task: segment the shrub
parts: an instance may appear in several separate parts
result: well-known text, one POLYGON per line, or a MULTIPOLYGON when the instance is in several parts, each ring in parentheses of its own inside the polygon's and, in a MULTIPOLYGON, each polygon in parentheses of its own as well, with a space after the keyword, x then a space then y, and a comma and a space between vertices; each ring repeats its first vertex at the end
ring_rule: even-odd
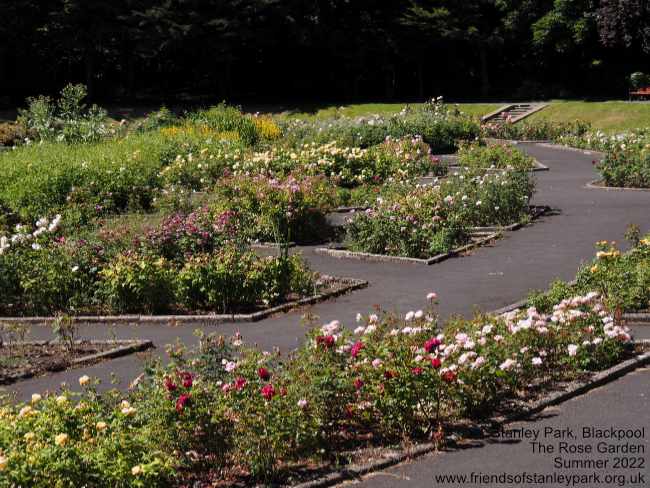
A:
POLYGON ((261 176, 249 177, 237 176, 221 180, 215 189, 213 209, 220 213, 227 212, 239 220, 239 228, 251 239, 273 242, 285 242, 294 241, 303 243, 319 241, 328 236, 331 231, 325 217, 334 204, 335 196, 333 188, 324 177, 291 177, 276 179, 261 176))
POLYGON ((550 312, 553 305, 564 299, 593 290, 601 294, 604 302, 609 309, 618 312, 634 311, 647 309, 650 305, 650 299, 647 292, 650 286, 650 236, 646 236, 627 252, 621 253, 614 244, 606 241, 599 241, 596 246, 598 250, 595 257, 592 261, 581 266, 577 274, 575 284, 570 284, 560 281, 554 282, 547 292, 536 292, 529 297, 529 303, 545 313, 550 312))
POLYGON ((173 303, 174 295, 174 281, 175 273, 169 261, 162 257, 151 255, 128 252, 120 255, 99 272, 101 279, 99 286, 99 294, 106 305, 111 310, 117 312, 137 312, 154 313, 168 310, 173 303))
POLYGON ((498 144, 492 144, 482 145, 475 143, 468 143, 459 145, 458 156, 458 161, 459 165, 477 169, 512 169, 522 171, 531 170, 534 166, 534 159, 526 154, 510 145, 498 144))
POLYGON ((153 364, 123 397, 114 391, 101 394, 86 386, 81 394, 35 395, 30 404, 5 405, 0 412, 0 462, 5 486, 162 486, 189 479, 210 479, 210 473, 235 472, 248 474, 247 484, 274 481, 281 462, 286 467, 320 457, 333 457, 342 450, 365 444, 368 437, 379 443, 443 437, 446 423, 483 418, 514 400, 530 399, 532 391, 554 387, 553 381, 573 380, 588 371, 606 368, 621 358, 631 338, 625 327, 616 324, 596 292, 559 301, 547 315, 533 308, 514 311, 499 317, 478 315, 472 319, 453 318, 444 331, 439 331, 434 309, 411 311, 404 316, 382 313, 357 316, 358 326, 352 333, 336 320, 318 327, 313 323, 304 344, 287 356, 260 351, 244 344, 239 334, 231 339, 200 337, 199 355, 189 356, 177 348, 170 349, 171 361, 168 365, 153 364))
POLYGON ((244 143, 248 145, 255 145, 260 139, 260 134, 258 128, 253 118, 244 114, 237 108, 222 103, 209 109, 189 114, 185 119, 194 124, 204 125, 218 132, 236 132, 244 143))
POLYGON ((177 117, 166 107, 162 106, 159 110, 149 113, 142 119, 133 124, 132 129, 139 132, 144 132, 162 129, 173 125, 177 121, 177 117))
POLYGON ((132 135, 122 140, 80 145, 70 145, 52 142, 23 146, 13 151, 0 153, 0 203, 17 214, 23 220, 32 221, 41 216, 74 208, 85 221, 99 215, 122 212, 126 210, 146 210, 150 208, 159 185, 158 172, 164 163, 163 156, 168 146, 164 138, 147 135, 132 135))
POLYGON ((232 313, 240 311, 249 311, 261 306, 274 305, 284 300, 292 293, 300 296, 314 289, 310 273, 298 257, 284 258, 259 258, 253 252, 240 250, 234 247, 227 246, 209 255, 194 255, 187 260, 177 276, 178 301, 190 310, 198 309, 216 311, 220 313, 232 313))
POLYGON ((596 166, 603 180, 607 186, 622 187, 650 188, 650 146, 639 150, 634 148, 630 149, 615 150, 608 152, 604 159, 596 166))
POLYGON ((59 100, 55 103, 48 97, 41 96, 27 99, 28 108, 20 111, 18 121, 30 131, 34 132, 41 141, 55 140, 68 143, 94 142, 103 138, 110 133, 106 123, 107 112, 94 104, 88 108, 82 103, 87 94, 86 86, 80 84, 76 85, 68 84, 61 91, 59 100))

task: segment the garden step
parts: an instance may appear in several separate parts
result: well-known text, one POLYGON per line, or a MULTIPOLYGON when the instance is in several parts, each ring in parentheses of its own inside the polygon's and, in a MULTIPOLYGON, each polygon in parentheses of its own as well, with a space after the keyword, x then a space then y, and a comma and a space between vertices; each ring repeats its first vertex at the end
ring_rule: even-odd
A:
POLYGON ((500 107, 499 109, 481 118, 482 123, 488 122, 492 123, 501 124, 507 121, 510 123, 516 123, 533 114, 541 110, 547 106, 547 104, 541 103, 523 103, 519 104, 511 104, 500 107))

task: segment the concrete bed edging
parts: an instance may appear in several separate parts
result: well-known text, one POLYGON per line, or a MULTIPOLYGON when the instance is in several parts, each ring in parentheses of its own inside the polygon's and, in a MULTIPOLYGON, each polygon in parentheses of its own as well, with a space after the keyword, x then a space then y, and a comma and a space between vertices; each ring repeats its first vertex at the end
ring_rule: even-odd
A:
POLYGON ((619 187, 607 186, 599 184, 604 181, 600 179, 596 179, 598 180, 593 180, 585 184, 584 188, 597 190, 612 191, 629 191, 646 192, 650 192, 650 188, 626 187, 619 187))
MULTIPOLYGON (((309 305, 340 296, 349 292, 368 287, 368 281, 354 278, 336 278, 337 282, 344 285, 339 288, 282 304, 249 314, 215 314, 193 315, 138 315, 74 316, 70 318, 76 323, 83 324, 112 323, 129 324, 164 324, 173 323, 187 325, 198 325, 205 324, 210 325, 236 322, 257 322, 277 313, 286 312, 305 305, 309 305)), ((21 323, 36 325, 47 325, 57 319, 51 316, 42 317, 0 317, 0 322, 21 323)))
MULTIPOLYGON (((621 377, 634 370, 650 363, 650 352, 643 352, 610 368, 596 373, 586 381, 573 384, 564 391, 550 394, 538 401, 528 404, 520 411, 504 416, 495 416, 488 419, 494 427, 525 419, 550 407, 560 404, 621 377)), ((327 474, 317 479, 289 486, 293 488, 323 488, 333 486, 350 480, 357 479, 366 474, 399 464, 404 461, 416 458, 435 451, 438 447, 436 443, 427 442, 416 444, 413 448, 405 449, 393 449, 384 457, 367 463, 352 465, 344 469, 327 474)), ((455 445, 455 437, 449 436, 445 438, 451 445, 455 445)), ((634 344, 648 347, 648 341, 639 341, 634 344)))
POLYGON ((382 262, 411 263, 429 265, 435 264, 456 256, 462 253, 481 246, 496 239, 501 236, 501 232, 493 232, 488 235, 463 246, 453 249, 449 252, 424 259, 420 258, 413 258, 401 256, 394 256, 352 251, 345 249, 337 249, 321 247, 315 249, 314 253, 341 259, 347 258, 352 259, 382 262))
MULTIPOLYGON (((154 344, 151 340, 135 339, 118 339, 114 340, 77 340, 74 344, 79 344, 84 343, 94 345, 114 345, 117 347, 100 352, 84 356, 71 360, 67 367, 60 369, 46 369, 42 374, 52 373, 69 369, 97 361, 107 359, 112 359, 153 348, 154 344)), ((34 372, 26 372, 21 374, 11 375, 1 380, 0 385, 9 385, 24 380, 32 378, 41 374, 34 372)), ((60 341, 53 340, 51 341, 44 340, 42 341, 25 341, 16 343, 12 343, 12 347, 32 345, 36 346, 60 343, 60 341)))

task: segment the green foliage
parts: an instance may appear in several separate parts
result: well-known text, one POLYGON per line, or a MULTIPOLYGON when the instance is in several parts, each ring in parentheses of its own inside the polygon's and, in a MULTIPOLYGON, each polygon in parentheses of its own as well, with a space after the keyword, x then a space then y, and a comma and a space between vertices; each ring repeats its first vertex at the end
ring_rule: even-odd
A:
POLYGON ((48 486, 149 487, 174 485, 185 480, 225 471, 246 473, 245 483, 274 483, 295 464, 331 458, 343 450, 366 444, 368 436, 382 442, 442 438, 447 423, 479 419, 493 414, 499 406, 520 399, 530 384, 572 380, 588 371, 606 368, 622 357, 630 337, 625 328, 615 324, 596 292, 558 302, 551 317, 531 308, 499 317, 478 315, 472 319, 452 318, 443 332, 438 329, 434 306, 402 316, 380 312, 366 316, 359 315, 354 333, 335 320, 319 327, 313 322, 304 344, 289 354, 263 352, 244 344, 239 334, 228 340, 199 334, 199 351, 190 355, 180 347, 169 347, 169 364, 152 363, 128 393, 97 393, 88 378, 80 378, 83 392, 33 397, 30 404, 6 404, 0 411, 0 486, 48 486))
POLYGON ((597 167, 604 181, 607 186, 622 187, 645 188, 650 188, 650 148, 647 147, 639 150, 634 148, 615 150, 608 152, 604 159, 598 163, 597 167))
POLYGON ((229 212, 238 221, 244 235, 251 239, 269 242, 295 242, 304 243, 321 241, 332 233, 326 220, 326 213, 334 206, 335 196, 333 186, 323 177, 290 177, 279 179, 275 179, 262 176, 248 177, 238 176, 221 180, 215 188, 213 209, 218 213, 229 212))
POLYGON ((238 108, 227 105, 223 101, 220 105, 212 107, 207 110, 196 112, 188 115, 187 119, 195 124, 204 125, 217 132, 236 132, 244 143, 248 145, 255 145, 260 139, 257 126, 252 118, 242 113, 238 108))
POLYGON ((210 255, 195 255, 188 259, 177 275, 178 300, 191 310, 210 310, 222 313, 230 313, 253 310, 262 304, 266 306, 276 304, 286 300, 290 293, 304 295, 313 290, 314 286, 309 271, 296 255, 286 259, 267 258, 262 260, 251 251, 243 252, 233 247, 225 247, 210 255))
POLYGON ((101 280, 99 294, 110 310, 120 313, 142 311, 149 313, 158 313, 169 309, 174 297, 174 283, 175 273, 170 263, 164 258, 151 255, 142 255, 131 253, 120 255, 105 268, 100 271, 101 280))
POLYGON ((447 252, 468 240, 468 228, 474 226, 508 225, 520 221, 527 216, 528 203, 533 191, 533 180, 524 172, 478 173, 463 171, 432 185, 421 186, 405 185, 393 193, 386 193, 385 198, 379 197, 375 205, 368 211, 356 213, 346 227, 346 242, 352 250, 374 253, 424 258, 447 252))
POLYGON ((42 96, 27 99, 28 108, 20 111, 19 121, 27 130, 36 134, 38 139, 42 141, 50 141, 55 140, 67 143, 79 143, 96 142, 110 133, 106 125, 106 111, 95 105, 88 108, 82 103, 87 94, 86 86, 80 84, 76 85, 68 84, 62 90, 58 101, 54 102, 48 97, 42 96))
POLYGON ((482 145, 475 143, 461 144, 458 153, 458 161, 459 165, 475 169, 512 169, 520 171, 527 171, 533 169, 534 165, 534 159, 511 145, 507 144, 492 144, 482 145))

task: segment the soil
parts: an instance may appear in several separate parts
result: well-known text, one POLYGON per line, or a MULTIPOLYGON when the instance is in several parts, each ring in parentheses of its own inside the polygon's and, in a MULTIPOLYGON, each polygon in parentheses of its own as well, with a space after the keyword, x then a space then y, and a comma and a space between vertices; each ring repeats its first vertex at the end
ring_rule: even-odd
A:
POLYGON ((70 350, 61 344, 55 343, 34 344, 30 343, 9 345, 5 344, 0 345, 0 384, 8 384, 21 379, 39 375, 49 372, 64 370, 71 366, 73 360, 86 356, 116 348, 115 344, 82 342, 75 345, 74 349, 70 350))

